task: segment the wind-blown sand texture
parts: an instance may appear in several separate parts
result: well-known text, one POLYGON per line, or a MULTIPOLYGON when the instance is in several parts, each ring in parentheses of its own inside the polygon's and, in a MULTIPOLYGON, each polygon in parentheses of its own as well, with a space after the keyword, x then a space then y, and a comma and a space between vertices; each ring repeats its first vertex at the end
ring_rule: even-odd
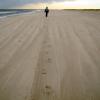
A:
POLYGON ((100 100, 100 12, 93 12, 71 11, 51 11, 48 19, 45 18, 43 12, 38 12, 35 14, 23 15, 7 17, 7 18, 0 19, 0 100, 100 100))

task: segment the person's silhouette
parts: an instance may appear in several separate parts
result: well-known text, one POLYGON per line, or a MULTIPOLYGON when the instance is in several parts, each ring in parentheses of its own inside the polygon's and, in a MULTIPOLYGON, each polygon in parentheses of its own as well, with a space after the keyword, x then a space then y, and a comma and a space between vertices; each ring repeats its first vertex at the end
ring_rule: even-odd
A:
POLYGON ((47 19, 49 11, 48 7, 45 8, 45 13, 47 15, 45 15, 47 19))

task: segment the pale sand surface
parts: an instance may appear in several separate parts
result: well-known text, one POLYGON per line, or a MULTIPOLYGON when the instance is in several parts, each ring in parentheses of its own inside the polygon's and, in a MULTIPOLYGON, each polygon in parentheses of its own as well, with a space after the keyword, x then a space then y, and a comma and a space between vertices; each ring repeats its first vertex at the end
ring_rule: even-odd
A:
POLYGON ((43 13, 39 13, 26 15, 14 16, 0 19, 0 100, 100 100, 100 13, 96 13, 90 12, 90 13, 79 11, 51 11, 48 20, 44 17, 43 13))

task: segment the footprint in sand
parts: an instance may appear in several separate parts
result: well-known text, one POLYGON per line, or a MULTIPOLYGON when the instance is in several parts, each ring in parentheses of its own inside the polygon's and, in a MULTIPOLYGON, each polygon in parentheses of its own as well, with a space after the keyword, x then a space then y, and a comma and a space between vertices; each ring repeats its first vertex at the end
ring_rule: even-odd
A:
POLYGON ((49 95, 51 94, 51 89, 52 91, 51 86, 47 85, 45 86, 46 90, 46 94, 49 95))
POLYGON ((51 58, 48 58, 48 63, 51 63, 52 62, 51 58))
POLYGON ((47 73, 46 72, 42 72, 42 75, 46 75, 47 73))
POLYGON ((42 69, 42 73, 40 74, 46 75, 47 74, 45 69, 42 69))
POLYGON ((46 85, 45 87, 46 89, 50 89, 52 88, 48 85, 46 85))

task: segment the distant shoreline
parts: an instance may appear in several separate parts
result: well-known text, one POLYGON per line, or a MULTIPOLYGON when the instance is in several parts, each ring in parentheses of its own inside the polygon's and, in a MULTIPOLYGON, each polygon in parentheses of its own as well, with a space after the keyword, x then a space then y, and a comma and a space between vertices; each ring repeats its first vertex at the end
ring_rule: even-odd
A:
POLYGON ((82 11, 100 11, 100 9, 62 9, 65 10, 71 10, 82 11))
POLYGON ((39 10, 31 9, 0 9, 0 17, 5 17, 17 15, 23 14, 32 13, 37 11, 39 10))

